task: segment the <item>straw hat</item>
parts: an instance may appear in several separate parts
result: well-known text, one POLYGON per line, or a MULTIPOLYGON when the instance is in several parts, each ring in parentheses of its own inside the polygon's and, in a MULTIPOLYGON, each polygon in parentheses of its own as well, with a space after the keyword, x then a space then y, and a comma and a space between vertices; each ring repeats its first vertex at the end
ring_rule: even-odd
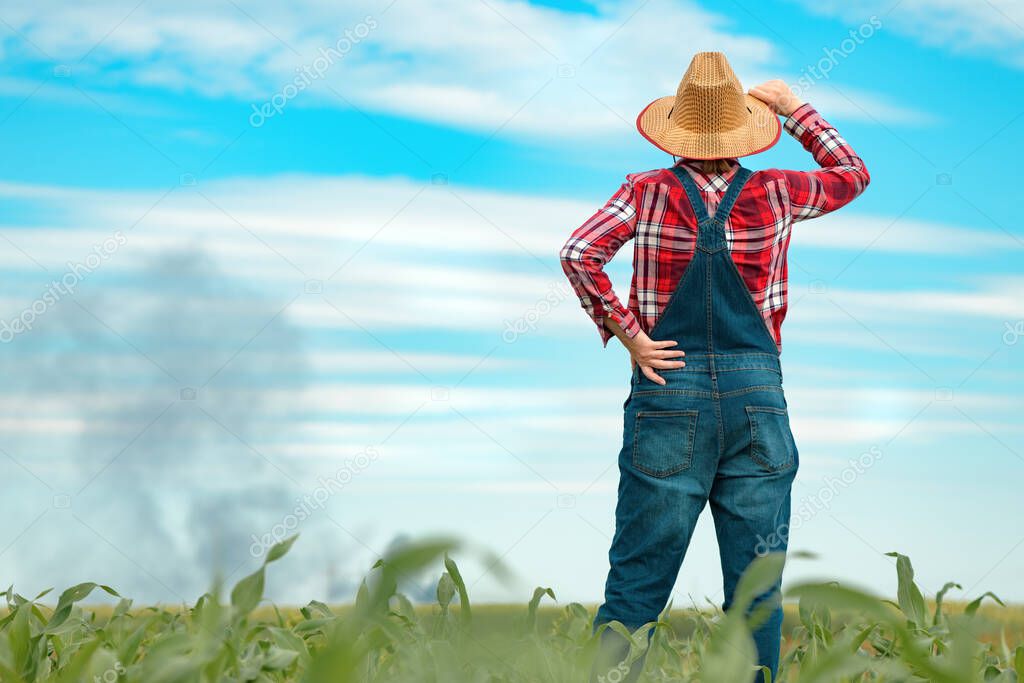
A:
POLYGON ((744 93, 740 82, 723 54, 719 52, 701 52, 694 56, 674 96, 661 97, 650 104, 637 117, 637 128, 644 137, 662 150, 674 155, 695 159, 714 159, 746 156, 766 150, 778 141, 781 131, 779 119, 764 102, 744 93))

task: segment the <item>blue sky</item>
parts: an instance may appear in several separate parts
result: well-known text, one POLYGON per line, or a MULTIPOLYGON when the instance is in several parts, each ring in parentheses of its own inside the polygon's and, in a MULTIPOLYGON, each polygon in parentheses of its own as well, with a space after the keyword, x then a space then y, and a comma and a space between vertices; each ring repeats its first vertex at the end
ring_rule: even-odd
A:
MULTIPOLYGON (((466 573, 481 599, 524 599, 535 584, 551 585, 561 599, 599 600, 610 538, 628 360, 620 347, 604 348, 563 280, 556 253, 567 236, 617 188, 625 174, 671 163, 636 134, 633 117, 649 100, 672 92, 694 51, 723 49, 746 85, 774 77, 807 83, 803 93, 859 151, 874 177, 868 192, 846 211, 796 226, 790 255, 791 312, 783 329, 786 388, 802 464, 794 494, 802 519, 789 544, 819 557, 792 563, 790 577, 832 576, 891 593, 895 586, 889 550, 911 554, 925 589, 951 580, 1020 600, 1024 550, 1017 481, 1023 472, 1024 279, 1014 152, 1024 143, 1024 10, 1012 3, 838 2, 485 2, 251 3, 217 2, 12 3, 0 11, 0 207, 3 321, 30 319, 32 328, 1 337, 7 387, 0 424, 9 516, 0 537, 0 576, 24 591, 100 579, 144 599, 181 600, 202 592, 215 569, 236 578, 259 559, 260 539, 292 527, 304 535, 270 586, 277 600, 344 599, 374 558, 399 538, 446 531, 467 538, 466 573), (502 583, 480 547, 499 555, 515 577, 502 583), (66 279, 74 290, 54 293, 50 283, 66 279)), ((675 602, 720 597, 717 554, 709 518, 702 521, 676 587, 675 602)), ((747 166, 808 168, 813 161, 788 137, 747 166)), ((625 297, 630 267, 627 248, 610 268, 625 297)))

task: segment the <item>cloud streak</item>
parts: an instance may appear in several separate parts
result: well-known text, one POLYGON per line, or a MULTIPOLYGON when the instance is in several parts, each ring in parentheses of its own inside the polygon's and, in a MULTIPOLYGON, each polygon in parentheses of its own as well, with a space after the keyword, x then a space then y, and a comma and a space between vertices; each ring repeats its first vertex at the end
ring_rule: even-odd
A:
POLYGON ((885 0, 873 0, 853 4, 839 0, 803 0, 802 4, 810 11, 840 17, 847 21, 857 21, 861 17, 874 13, 884 15, 886 24, 926 45, 940 47, 956 54, 991 56, 1018 68, 1024 67, 1024 5, 1014 0, 905 0, 895 3, 885 0))
MULTIPOLYGON (((703 9, 693 2, 654 0, 639 5, 603 4, 596 15, 572 13, 510 0, 408 2, 392 8, 388 3, 214 3, 135 4, 110 0, 90 5, 88 11, 53 1, 17 2, 5 10, 5 19, 17 33, 5 46, 18 57, 66 62, 80 81, 101 93, 124 84, 250 102, 258 111, 270 101, 276 110, 305 103, 380 112, 482 132, 584 140, 631 126, 636 113, 654 97, 674 92, 682 69, 696 50, 725 50, 741 78, 751 82, 778 74, 779 49, 764 38, 737 33, 726 16, 703 9), (339 54, 326 67, 308 72, 332 50, 339 54)), ((874 118, 902 124, 922 115, 876 94, 851 91, 847 98, 824 92, 819 96, 830 112, 846 118, 867 119, 863 108, 851 105, 850 96, 869 104, 874 118)), ((6 82, 9 92, 29 87, 22 80, 6 82)))

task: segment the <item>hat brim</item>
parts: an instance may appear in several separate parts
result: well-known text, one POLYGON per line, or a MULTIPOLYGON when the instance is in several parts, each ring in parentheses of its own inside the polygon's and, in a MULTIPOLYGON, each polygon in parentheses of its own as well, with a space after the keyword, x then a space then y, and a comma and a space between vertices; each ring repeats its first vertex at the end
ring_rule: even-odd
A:
POLYGON ((636 126, 641 135, 661 150, 677 156, 702 160, 749 156, 766 150, 776 144, 781 134, 781 125, 777 116, 764 102, 746 93, 745 102, 751 114, 745 125, 733 130, 717 133, 699 133, 685 130, 677 126, 669 114, 675 102, 675 96, 662 97, 650 103, 637 117, 636 126))

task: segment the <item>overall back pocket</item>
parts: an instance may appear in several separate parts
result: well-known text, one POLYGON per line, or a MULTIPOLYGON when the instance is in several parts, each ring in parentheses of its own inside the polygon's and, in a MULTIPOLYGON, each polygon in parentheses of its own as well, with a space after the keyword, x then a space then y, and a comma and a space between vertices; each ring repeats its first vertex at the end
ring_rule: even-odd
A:
POLYGON ((670 411, 641 411, 637 413, 634 432, 633 467, 639 471, 655 477, 665 477, 688 469, 691 464, 695 433, 699 411, 695 410, 672 410, 670 411))
POLYGON ((751 442, 750 457, 763 468, 771 472, 779 472, 790 468, 796 463, 797 451, 794 439, 790 427, 787 410, 783 408, 752 406, 747 406, 746 411, 750 422, 751 442))

